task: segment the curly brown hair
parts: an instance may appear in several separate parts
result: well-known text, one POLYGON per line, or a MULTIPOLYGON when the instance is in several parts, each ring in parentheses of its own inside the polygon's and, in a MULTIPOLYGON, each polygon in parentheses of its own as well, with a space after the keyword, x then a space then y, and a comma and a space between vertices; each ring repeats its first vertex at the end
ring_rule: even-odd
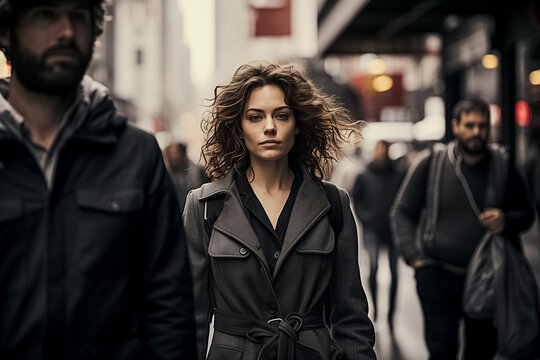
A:
POLYGON ((313 84, 303 69, 291 64, 285 65, 263 62, 240 65, 229 84, 216 86, 209 110, 204 114, 201 128, 207 137, 206 142, 202 147, 202 155, 206 162, 205 171, 211 179, 219 179, 225 176, 230 169, 242 159, 247 158, 248 152, 242 137, 241 121, 245 105, 254 89, 270 84, 278 86, 284 93, 286 103, 292 110, 296 120, 296 126, 299 131, 295 138, 294 146, 289 154, 289 160, 296 164, 305 164, 311 175, 319 179, 324 179, 330 176, 333 164, 341 150, 342 146, 350 140, 357 141, 361 140, 360 121, 353 122, 348 110, 339 105, 335 98, 325 94, 313 84))

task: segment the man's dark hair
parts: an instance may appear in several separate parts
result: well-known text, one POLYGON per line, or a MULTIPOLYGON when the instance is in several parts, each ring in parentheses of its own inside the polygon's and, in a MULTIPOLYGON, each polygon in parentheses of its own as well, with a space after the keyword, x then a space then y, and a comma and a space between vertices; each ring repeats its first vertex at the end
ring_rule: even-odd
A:
POLYGON ((486 117, 489 122, 490 116, 489 105, 486 101, 480 98, 474 98, 466 98, 458 102, 454 107, 453 114, 453 118, 459 123, 461 119, 461 114, 468 114, 474 112, 479 113, 486 117))
POLYGON ((186 156, 187 152, 187 146, 185 143, 181 142, 172 142, 172 143, 168 145, 165 149, 166 153, 167 153, 172 149, 176 149, 180 155, 181 154, 182 156, 186 156))
POLYGON ((186 144, 178 142, 178 143, 173 144, 177 147, 177 148, 180 153, 185 154, 186 154, 187 150, 187 148, 186 144))
MULTIPOLYGON (((0 0, 0 33, 13 29, 16 23, 18 17, 21 11, 40 4, 42 0, 0 0)), ((103 31, 103 25, 105 13, 105 7, 107 0, 86 0, 90 3, 93 21, 93 34, 96 39, 103 31)), ((7 58, 9 59, 9 50, 5 44, 0 43, 0 51, 3 51, 7 58)))

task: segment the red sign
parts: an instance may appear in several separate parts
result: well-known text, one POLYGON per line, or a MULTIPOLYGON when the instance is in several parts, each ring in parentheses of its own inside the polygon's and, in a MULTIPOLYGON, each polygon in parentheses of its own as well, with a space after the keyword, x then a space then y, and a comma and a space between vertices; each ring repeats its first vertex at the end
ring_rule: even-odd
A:
POLYGON ((393 74, 388 76, 392 81, 392 85, 388 90, 380 92, 375 89, 373 85, 373 82, 378 75, 362 74, 355 74, 350 79, 350 84, 356 92, 360 102, 364 116, 364 120, 369 121, 380 121, 380 113, 383 108, 387 106, 403 106, 405 103, 405 92, 402 85, 402 74, 393 74))
POLYGON ((263 36, 289 36, 292 34, 291 23, 291 0, 251 0, 250 5, 253 10, 255 19, 254 24, 254 36, 258 37, 263 36))
POLYGON ((525 101, 521 100, 516 103, 515 108, 515 119, 517 124, 522 127, 527 126, 530 124, 530 109, 528 103, 525 101))

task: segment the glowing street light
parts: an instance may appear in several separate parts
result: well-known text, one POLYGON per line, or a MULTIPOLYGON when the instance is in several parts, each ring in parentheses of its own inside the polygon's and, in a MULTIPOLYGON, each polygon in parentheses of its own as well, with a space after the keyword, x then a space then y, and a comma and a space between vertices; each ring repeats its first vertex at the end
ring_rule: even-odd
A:
POLYGON ((393 85, 393 81, 390 76, 384 75, 380 75, 376 77, 372 80, 372 85, 375 91, 379 92, 383 92, 387 91, 391 89, 393 85))
POLYGON ((383 74, 386 70, 387 66, 386 62, 382 59, 378 58, 375 58, 368 63, 368 73, 374 75, 378 75, 383 74))
POLYGON ((540 69, 533 71, 529 74, 529 80, 532 85, 540 85, 540 69))
POLYGON ((487 54, 483 56, 482 61, 482 65, 487 69, 494 69, 498 67, 498 65, 499 61, 497 56, 493 54, 487 54))

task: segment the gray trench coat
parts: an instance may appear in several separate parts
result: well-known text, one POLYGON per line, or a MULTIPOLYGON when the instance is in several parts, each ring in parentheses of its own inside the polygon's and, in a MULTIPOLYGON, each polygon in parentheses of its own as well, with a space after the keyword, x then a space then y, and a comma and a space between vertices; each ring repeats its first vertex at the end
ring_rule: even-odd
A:
POLYGON ((225 359, 229 360, 266 359, 373 359, 374 329, 367 315, 367 300, 361 284, 358 262, 357 231, 346 191, 339 189, 343 212, 343 228, 336 240, 328 216, 330 205, 324 187, 303 168, 303 180, 294 205, 279 258, 276 264, 274 274, 270 272, 258 239, 245 215, 232 172, 220 180, 204 185, 188 194, 183 216, 194 282, 195 314, 197 326, 197 338, 200 360, 205 358, 211 318, 215 312, 215 330, 207 359, 225 359), (218 195, 225 195, 222 211, 215 221, 209 240, 204 221, 206 200, 218 195), (329 321, 323 323, 321 311, 326 304, 329 321), (276 355, 287 347, 286 355, 276 355))

